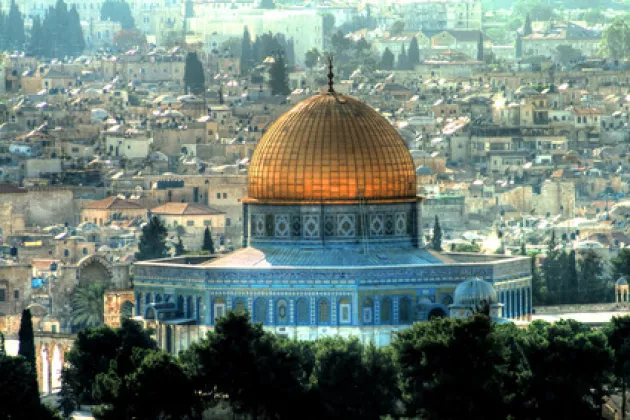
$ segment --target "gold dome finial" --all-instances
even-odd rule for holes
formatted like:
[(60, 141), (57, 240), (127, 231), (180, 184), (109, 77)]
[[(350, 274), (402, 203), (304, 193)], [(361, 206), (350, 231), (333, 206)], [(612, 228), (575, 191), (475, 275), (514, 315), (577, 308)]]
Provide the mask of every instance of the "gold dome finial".
[(334, 84), (333, 62), (333, 55), (329, 53), (328, 58), (329, 67), (328, 80), (328, 84), (329, 86), (328, 93), (335, 93), (333, 86)]

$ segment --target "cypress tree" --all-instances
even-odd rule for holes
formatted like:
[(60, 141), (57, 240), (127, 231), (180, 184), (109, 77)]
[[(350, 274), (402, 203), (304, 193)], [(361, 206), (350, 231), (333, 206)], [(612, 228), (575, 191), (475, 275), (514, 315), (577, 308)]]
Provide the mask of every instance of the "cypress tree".
[(409, 46), (408, 53), (408, 58), (409, 66), (412, 70), (416, 65), (418, 65), (420, 61), (420, 54), (418, 42), (416, 37), (414, 36), (411, 41)]
[(522, 37), (519, 35), (517, 35), (515, 45), (515, 54), (516, 58), (521, 58), (522, 56), (522, 50), (523, 46)]
[(179, 256), (183, 254), (184, 254), (185, 250), (181, 237), (178, 236), (178, 241), (175, 247), (175, 256)]
[(4, 335), (0, 332), (0, 358), (6, 356), (5, 339)]
[(398, 57), (398, 69), (401, 70), (406, 70), (408, 65), (408, 61), (404, 43), (403, 43), (401, 48), (401, 52)]
[(394, 55), (389, 48), (386, 48), (382, 55), (380, 67), (383, 70), (392, 70), (394, 67), (394, 63), (395, 59)]
[(253, 64), (253, 52), (251, 38), (247, 25), (244, 29), (241, 48), (241, 74), (246, 74), (250, 71)]
[(209, 252), (209, 253), (214, 254), (215, 251), (213, 242), (209, 228), (207, 226), (204, 232), (204, 236), (202, 249)]
[(434, 224), (433, 235), (431, 243), (432, 249), (436, 251), (442, 251), (442, 235), (441, 226), (440, 226), (438, 217), (436, 214)]
[(527, 14), (526, 17), (523, 29), (523, 34), (524, 36), (531, 35), (533, 32), (531, 19), (529, 14)]
[(185, 66), (184, 83), (187, 94), (189, 92), (199, 95), (204, 93), (205, 89), (205, 78), (203, 66), (195, 52), (189, 52), (186, 57)]
[(564, 273), (565, 274), (565, 278), (563, 282), (563, 285), (565, 289), (564, 298), (564, 303), (576, 303), (577, 298), (578, 294), (578, 274), (577, 269), (576, 254), (575, 250), (571, 250), (568, 256), (568, 261), (566, 269)]
[(85, 48), (85, 42), (78, 12), (75, 6), (72, 6), (71, 10), (68, 13), (68, 26), (67, 30), (68, 44), (68, 51), (69, 55), (74, 56), (78, 56), (82, 54)]
[(22, 14), (14, 0), (12, 0), (6, 24), (6, 45), (9, 49), (20, 50), (24, 48), (25, 41), (24, 26), (24, 20)]
[(484, 59), (484, 43), (483, 45), (484, 39), (483, 34), (480, 30), (479, 35), (478, 45), (477, 56), (477, 60), (479, 61), (483, 61)]
[(4, 11), (4, 9), (3, 11), (0, 4), (0, 51), (6, 50), (6, 40), (7, 32), (6, 30), (8, 22), (7, 21), (7, 16)]
[(271, 90), (273, 95), (288, 95), (290, 91), (288, 84), (288, 77), (287, 70), (285, 62), (284, 54), (281, 52), (277, 52), (274, 57), (274, 62), (271, 66), (269, 71), (270, 73), (270, 84)]
[(27, 49), (27, 54), (37, 57), (41, 57), (43, 54), (42, 42), (43, 38), (43, 30), (41, 21), (38, 15), (33, 18), (32, 30), (31, 28), (29, 41)]
[(34, 336), (31, 312), (29, 309), (23, 309), (20, 326), (18, 334), (19, 340), (19, 346), (18, 355), (23, 356), (33, 368), (33, 372), (36, 372), (36, 358)]

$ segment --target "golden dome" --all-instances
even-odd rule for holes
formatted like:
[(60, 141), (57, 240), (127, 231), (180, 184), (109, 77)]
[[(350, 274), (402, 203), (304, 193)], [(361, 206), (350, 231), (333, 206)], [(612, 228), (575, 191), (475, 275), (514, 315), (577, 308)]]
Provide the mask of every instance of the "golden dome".
[(416, 177), (412, 158), (404, 142), (394, 127), (371, 107), (355, 99), (335, 94), (322, 94), (310, 98), (298, 104), (273, 123), (257, 145), (249, 169), (249, 202), (356, 202), (360, 199), (385, 201), (400, 200), (408, 201), (416, 198)]

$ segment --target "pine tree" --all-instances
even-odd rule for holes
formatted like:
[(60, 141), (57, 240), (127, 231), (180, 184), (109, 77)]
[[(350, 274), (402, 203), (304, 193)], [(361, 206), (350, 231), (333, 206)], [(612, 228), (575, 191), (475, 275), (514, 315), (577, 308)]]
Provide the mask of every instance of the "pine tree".
[(394, 62), (395, 58), (394, 55), (389, 48), (386, 48), (383, 53), (382, 56), (381, 60), (380, 67), (382, 70), (392, 70), (394, 67)]
[(480, 30), (479, 35), (477, 51), (477, 60), (479, 61), (483, 61), (484, 59), (484, 37), (482, 32)]
[(531, 35), (533, 32), (531, 19), (529, 14), (527, 14), (526, 17), (523, 29), (523, 35), (526, 36)]
[(202, 249), (209, 252), (210, 254), (214, 254), (215, 251), (213, 242), (209, 228), (207, 226), (204, 232), (204, 236)]
[(288, 75), (283, 52), (277, 52), (274, 56), (274, 62), (271, 66), (269, 70), (270, 76), (270, 86), (272, 95), (288, 95), (290, 92), (288, 81)]
[(401, 48), (401, 52), (398, 57), (398, 61), (397, 65), (399, 70), (406, 70), (408, 67), (408, 61), (404, 43), (403, 43)]
[(548, 245), (550, 251), (554, 251), (557, 244), (556, 242), (555, 231), (552, 230), (552, 232)]
[(29, 309), (23, 309), (20, 326), (18, 334), (19, 340), (19, 344), (18, 355), (22, 356), (29, 362), (33, 369), (33, 372), (36, 372), (36, 358), (34, 336), (31, 312)]
[(441, 228), (439, 222), (438, 216), (436, 214), (435, 219), (433, 233), (432, 242), (431, 240), (432, 245), (432, 249), (436, 251), (442, 251), (442, 233)]
[(175, 256), (179, 256), (184, 254), (185, 250), (181, 237), (178, 236), (178, 241), (175, 247)]
[(253, 64), (253, 52), (251, 38), (249, 31), (247, 26), (245, 26), (242, 40), (241, 49), (241, 74), (248, 74)]
[(145, 225), (142, 229), (142, 234), (138, 246), (139, 251), (136, 254), (136, 259), (141, 261), (144, 260), (160, 258), (164, 258), (168, 256), (166, 244), (167, 229), (162, 222), (157, 216), (153, 216), (148, 224)]
[(412, 70), (417, 65), (420, 63), (420, 54), (418, 42), (416, 37), (414, 36), (411, 41), (409, 46), (408, 53), (408, 58), (409, 66)]

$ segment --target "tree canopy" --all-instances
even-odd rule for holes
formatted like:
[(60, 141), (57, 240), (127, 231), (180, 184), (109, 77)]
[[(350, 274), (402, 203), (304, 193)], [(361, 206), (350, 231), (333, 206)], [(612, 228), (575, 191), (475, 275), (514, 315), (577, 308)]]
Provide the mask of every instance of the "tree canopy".
[(274, 61), (269, 70), (270, 82), (271, 91), (273, 95), (288, 95), (290, 92), (288, 80), (288, 73), (284, 53), (278, 51), (274, 56)]
[(135, 23), (129, 4), (124, 0), (105, 0), (102, 5), (100, 13), (101, 15), (101, 20), (105, 21), (109, 20), (119, 22), (123, 30), (130, 30), (135, 28)]
[(197, 95), (203, 94), (205, 91), (205, 75), (203, 66), (196, 53), (197, 52), (190, 52), (186, 55), (184, 78), (184, 83), (186, 91)]
[(142, 229), (142, 233), (138, 247), (139, 250), (136, 254), (136, 259), (141, 261), (150, 259), (163, 258), (167, 257), (168, 255), (166, 244), (167, 230), (163, 223), (157, 216), (153, 216), (149, 222)]

